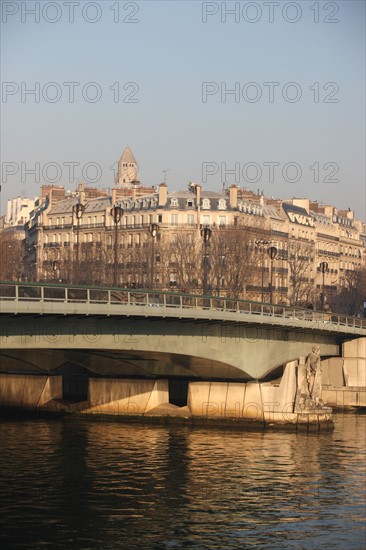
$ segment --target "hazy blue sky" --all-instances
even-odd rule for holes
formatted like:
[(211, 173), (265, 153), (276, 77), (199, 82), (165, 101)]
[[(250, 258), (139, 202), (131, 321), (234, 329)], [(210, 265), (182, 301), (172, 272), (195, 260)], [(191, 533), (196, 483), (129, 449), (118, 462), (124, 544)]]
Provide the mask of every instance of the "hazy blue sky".
[[(365, 187), (365, 1), (318, 2), (206, 2), (192, 1), (80, 2), (2, 2), (1, 74), (3, 83), (1, 140), (2, 166), (2, 213), (7, 198), (19, 195), (32, 196), (38, 193), (40, 184), (54, 181), (71, 189), (81, 180), (102, 187), (112, 187), (114, 177), (113, 166), (127, 142), (132, 147), (140, 167), (140, 178), (143, 184), (156, 185), (163, 180), (163, 169), (169, 169), (167, 180), (170, 190), (185, 188), (190, 180), (203, 183), (206, 189), (220, 190), (224, 179), (229, 184), (236, 182), (254, 190), (263, 189), (267, 196), (282, 197), (305, 196), (343, 208), (355, 209), (358, 216), (366, 220)], [(71, 183), (69, 162), (79, 163)], [(25, 173), (39, 162), (39, 175)], [(38, 86), (37, 97), (24, 92)], [(89, 162), (101, 166), (99, 175)], [(224, 170), (234, 170), (238, 173), (225, 175)], [(237, 10), (235, 14), (225, 14), (225, 10)], [(69, 100), (73, 85), (74, 101)], [(231, 89), (237, 94), (224, 94)]]

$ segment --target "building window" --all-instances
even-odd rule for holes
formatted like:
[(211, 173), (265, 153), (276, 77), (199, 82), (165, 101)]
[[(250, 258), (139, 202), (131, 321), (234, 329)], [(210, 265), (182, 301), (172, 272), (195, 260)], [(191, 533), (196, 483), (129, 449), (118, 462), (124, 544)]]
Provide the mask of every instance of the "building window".
[(206, 226), (210, 225), (210, 215), (203, 215), (202, 218), (202, 223), (205, 227)]
[(186, 206), (190, 208), (194, 207), (194, 201), (192, 199), (188, 199), (186, 205)]
[(179, 206), (178, 205), (178, 199), (176, 198), (172, 198), (170, 204), (170, 206), (175, 207)]
[(178, 214), (171, 214), (171, 225), (178, 225)]
[(226, 224), (226, 216), (219, 216), (218, 221), (219, 226), (225, 226)]
[(210, 204), (210, 200), (208, 198), (204, 198), (202, 202), (202, 208), (205, 209), (210, 209), (211, 205)]
[(158, 223), (162, 223), (163, 219), (163, 218), (162, 214), (159, 214), (158, 217)]
[(188, 214), (187, 217), (187, 224), (190, 225), (194, 225), (194, 214)]
[(218, 203), (218, 209), (221, 210), (225, 210), (226, 208), (226, 200), (224, 199), (220, 199)]

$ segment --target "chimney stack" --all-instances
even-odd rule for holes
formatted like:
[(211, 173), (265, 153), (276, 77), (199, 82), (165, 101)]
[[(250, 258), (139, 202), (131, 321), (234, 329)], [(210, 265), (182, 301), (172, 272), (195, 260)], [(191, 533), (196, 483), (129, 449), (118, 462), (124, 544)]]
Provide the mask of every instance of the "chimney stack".
[(237, 209), (238, 203), (238, 188), (236, 185), (232, 185), (229, 189), (229, 203), (231, 208), (233, 209)]
[(161, 183), (159, 186), (159, 190), (158, 194), (159, 200), (158, 205), (159, 207), (163, 207), (166, 205), (167, 201), (167, 196), (168, 192), (167, 190), (167, 186), (165, 183)]

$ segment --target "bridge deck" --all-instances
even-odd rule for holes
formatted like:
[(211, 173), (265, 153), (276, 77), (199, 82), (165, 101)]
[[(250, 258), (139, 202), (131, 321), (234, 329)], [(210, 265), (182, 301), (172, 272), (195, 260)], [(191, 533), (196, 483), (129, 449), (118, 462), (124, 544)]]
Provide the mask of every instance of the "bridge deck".
[(312, 330), (333, 333), (366, 336), (366, 319), (357, 318), (334, 313), (240, 300), (225, 297), (193, 295), (153, 291), (143, 291), (132, 289), (114, 289), (95, 287), (68, 286), (40, 284), (6, 283), (0, 282), (0, 308), (2, 314), (13, 315), (22, 314), (45, 315), (117, 316), (124, 317), (167, 318), (241, 323), (245, 324), (274, 326)]

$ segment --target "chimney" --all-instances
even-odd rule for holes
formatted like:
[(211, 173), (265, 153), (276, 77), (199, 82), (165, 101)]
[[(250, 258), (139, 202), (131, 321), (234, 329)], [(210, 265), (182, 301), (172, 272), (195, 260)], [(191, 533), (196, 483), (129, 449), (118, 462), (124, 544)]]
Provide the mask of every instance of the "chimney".
[(232, 185), (229, 189), (229, 203), (231, 208), (233, 209), (237, 209), (238, 203), (238, 188), (236, 185)]
[(167, 201), (167, 186), (165, 183), (161, 183), (159, 186), (159, 193), (158, 191), (159, 201), (158, 205), (159, 207), (163, 207), (166, 205)]
[(79, 199), (81, 204), (85, 204), (86, 197), (85, 188), (85, 184), (81, 183), (80, 182), (77, 188), (77, 190), (79, 197)]
[(196, 203), (198, 208), (200, 208), (201, 194), (202, 186), (198, 184), (195, 185)]

